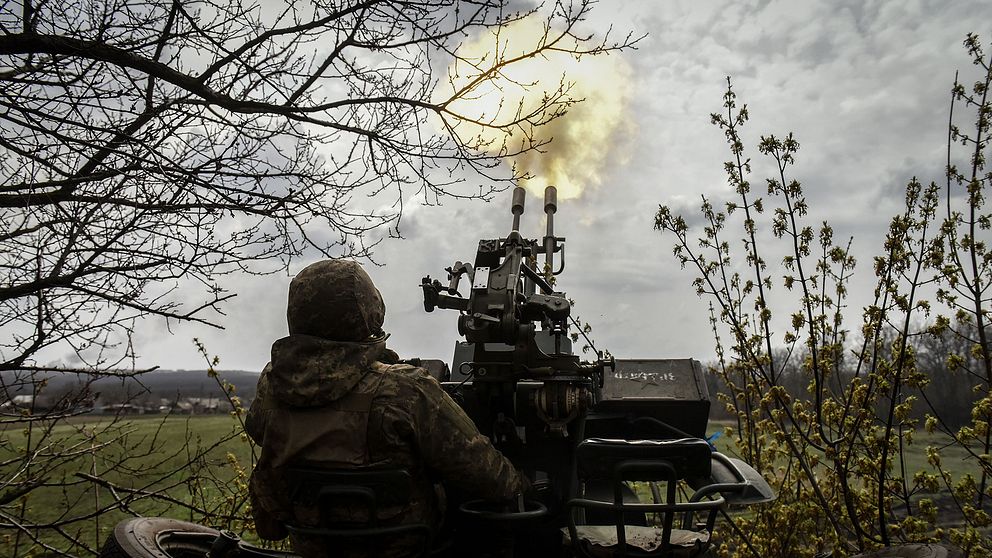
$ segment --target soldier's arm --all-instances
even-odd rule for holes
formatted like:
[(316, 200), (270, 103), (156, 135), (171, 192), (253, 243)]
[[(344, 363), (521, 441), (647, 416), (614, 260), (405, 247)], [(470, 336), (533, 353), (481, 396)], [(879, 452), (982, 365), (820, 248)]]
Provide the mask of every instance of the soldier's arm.
[(267, 365), (260, 376), (257, 386), (255, 396), (250, 406), (245, 418), (245, 428), (246, 432), (256, 444), (262, 445), (265, 428), (266, 408), (269, 396), (268, 392), (268, 372), (271, 366)]
[(527, 489), (527, 481), (493, 445), (487, 437), (481, 434), (468, 416), (431, 377), (420, 381), (432, 384), (425, 392), (433, 413), (427, 420), (428, 427), (419, 431), (419, 441), (424, 460), (430, 469), (441, 476), (444, 482), (471, 496), (492, 499), (509, 499)]

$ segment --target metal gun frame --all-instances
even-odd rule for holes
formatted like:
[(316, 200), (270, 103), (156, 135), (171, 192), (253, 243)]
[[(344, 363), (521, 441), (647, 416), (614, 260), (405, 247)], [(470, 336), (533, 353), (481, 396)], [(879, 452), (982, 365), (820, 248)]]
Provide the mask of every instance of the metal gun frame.
[[(505, 238), (480, 240), (474, 263), (456, 262), (447, 269), (447, 285), (427, 275), (421, 283), (427, 313), (437, 308), (458, 310), (458, 331), (464, 340), (456, 343), (451, 368), (435, 361), (434, 375), (498, 449), (540, 487), (540, 505), (548, 510), (540, 519), (527, 522), (527, 547), (513, 550), (512, 545), (495, 553), (502, 556), (548, 556), (560, 551), (562, 528), (567, 525), (568, 501), (578, 493), (609, 493), (612, 487), (587, 485), (577, 491), (576, 450), (587, 437), (623, 440), (664, 440), (697, 439), (704, 437), (710, 403), (698, 361), (687, 360), (617, 361), (610, 354), (597, 352), (594, 360), (586, 362), (573, 352), (569, 332), (572, 304), (563, 292), (555, 291), (555, 277), (564, 271), (564, 238), (554, 234), (554, 217), (557, 210), (557, 191), (550, 186), (543, 197), (547, 228), (543, 239), (524, 239), (519, 230), (525, 195), (523, 188), (513, 190), (511, 231)], [(508, 520), (518, 536), (522, 530), (518, 514), (487, 513), (492, 526)], [(464, 516), (480, 516), (462, 503), (460, 516), (449, 517), (449, 523), (465, 529)], [(467, 297), (458, 292), (463, 277), (470, 285)], [(711, 468), (707, 461), (702, 477), (709, 478)], [(605, 523), (612, 523), (615, 514), (610, 513)], [(532, 519), (534, 512), (519, 510)], [(543, 257), (543, 267), (538, 269), (539, 257)]]

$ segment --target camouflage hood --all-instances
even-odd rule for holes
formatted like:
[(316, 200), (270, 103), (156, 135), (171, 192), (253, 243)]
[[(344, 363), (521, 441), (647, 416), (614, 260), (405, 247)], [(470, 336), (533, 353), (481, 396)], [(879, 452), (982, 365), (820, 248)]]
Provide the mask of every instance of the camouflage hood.
[(331, 340), (362, 342), (370, 341), (370, 337), (381, 337), (385, 311), (382, 298), (371, 279), (357, 262), (344, 260), (323, 260), (307, 266), (291, 281), (288, 298), (287, 317), (290, 334), (309, 335)]
[(334, 341), (308, 335), (290, 335), (275, 342), (272, 347), (270, 367), (267, 371), (268, 383), (274, 397), (285, 404), (294, 407), (310, 407), (323, 405), (341, 398), (350, 392), (359, 381), (369, 370), (373, 362), (389, 355), (390, 351), (386, 350), (384, 337), (363, 343)]

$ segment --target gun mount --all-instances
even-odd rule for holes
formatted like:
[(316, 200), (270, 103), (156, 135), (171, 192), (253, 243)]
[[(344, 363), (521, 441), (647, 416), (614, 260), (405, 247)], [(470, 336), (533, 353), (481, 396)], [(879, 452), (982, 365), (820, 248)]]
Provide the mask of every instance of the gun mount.
[[(544, 209), (547, 221), (546, 235), (540, 240), (523, 238), (520, 233), (520, 218), (524, 211), (525, 191), (518, 187), (513, 192), (511, 210), (513, 217), (511, 232), (504, 238), (480, 241), (474, 264), (457, 261), (447, 269), (448, 284), (427, 276), (422, 281), (425, 311), (431, 312), (436, 308), (459, 310), (458, 331), (466, 340), (456, 347), (452, 370), (456, 372), (456, 388), (460, 390), (467, 383), (487, 401), (521, 391), (527, 395), (523, 402), (518, 395), (512, 405), (502, 405), (500, 421), (516, 420), (507, 408), (517, 409), (517, 402), (525, 403), (553, 434), (562, 437), (568, 436), (568, 425), (599, 399), (599, 393), (604, 383), (604, 370), (614, 368), (613, 358), (599, 353), (593, 362), (584, 362), (572, 352), (568, 329), (572, 320), (571, 303), (564, 293), (554, 290), (554, 278), (565, 270), (565, 238), (554, 234), (554, 216), (557, 210), (557, 196), (555, 187), (547, 187), (544, 198)], [(467, 277), (471, 286), (467, 297), (458, 292), (462, 277)], [(535, 269), (543, 255), (543, 270)], [(561, 255), (555, 268), (556, 254)]]
[[(576, 507), (589, 506), (584, 520), (616, 525), (618, 536), (627, 525), (646, 525), (644, 513), (602, 511), (603, 501), (638, 501), (619, 471), (661, 463), (670, 493), (666, 501), (673, 502), (676, 478), (705, 488), (697, 495), (708, 502), (690, 501), (686, 510), (709, 505), (709, 531), (724, 497), (713, 500), (712, 494), (727, 492), (726, 501), (733, 501), (733, 490), (750, 490), (764, 481), (751, 483), (746, 463), (732, 463), (733, 473), (722, 474), (723, 460), (710, 457), (711, 448), (704, 440), (710, 403), (700, 364), (692, 359), (615, 360), (610, 354), (596, 351), (595, 360), (583, 361), (572, 349), (571, 326), (580, 327), (572, 315), (572, 302), (557, 287), (556, 279), (565, 269), (565, 238), (555, 235), (554, 220), (558, 207), (555, 187), (548, 187), (544, 192), (545, 234), (541, 239), (526, 238), (519, 232), (526, 194), (522, 188), (513, 189), (511, 206), (512, 226), (506, 238), (480, 240), (474, 263), (458, 261), (446, 269), (447, 283), (427, 276), (420, 281), (427, 313), (437, 308), (458, 310), (457, 330), (464, 340), (456, 342), (451, 369), (436, 361), (430, 371), (464, 410), (483, 434), (535, 484), (540, 512), (526, 511), (522, 503), (518, 513), (487, 512), (485, 503), (461, 501), (458, 494), (448, 494), (462, 515), (448, 516), (456, 534), (456, 547), (469, 548), (478, 537), (492, 538), (492, 533), (473, 531), (472, 518), (489, 517), (489, 528), (512, 525), (517, 537), (527, 541), (526, 547), (504, 546), (493, 555), (510, 557), (558, 555), (562, 546), (562, 530), (568, 528), (569, 537), (580, 537), (575, 525)], [(654, 504), (678, 511), (681, 504), (660, 504), (657, 485), (652, 483)], [(768, 499), (772, 491), (761, 485), (757, 499)], [(727, 477), (729, 484), (715, 486), (713, 479)], [(458, 290), (464, 279), (468, 284), (466, 295)]]

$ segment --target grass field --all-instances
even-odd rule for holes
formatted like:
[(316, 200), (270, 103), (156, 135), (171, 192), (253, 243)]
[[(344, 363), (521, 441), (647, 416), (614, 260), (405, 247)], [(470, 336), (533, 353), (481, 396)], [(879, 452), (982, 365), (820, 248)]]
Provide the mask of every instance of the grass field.
[[(86, 417), (64, 422), (47, 429), (36, 424), (30, 432), (21, 427), (0, 430), (0, 461), (5, 479), (43, 475), (49, 483), (2, 507), (5, 523), (12, 517), (24, 517), (37, 524), (55, 524), (61, 532), (48, 528), (39, 537), (40, 544), (14, 529), (0, 529), (0, 556), (20, 557), (56, 555), (42, 545), (84, 557), (100, 545), (117, 522), (132, 515), (163, 516), (196, 521), (201, 517), (186, 505), (224, 515), (242, 507), (244, 502), (227, 499), (235, 490), (236, 472), (230, 461), (229, 453), (250, 470), (251, 446), (240, 438), (236, 419), (218, 415), (187, 417), (144, 416), (114, 422), (111, 418)], [(905, 454), (907, 472), (930, 471), (925, 455), (926, 446), (939, 444), (939, 437), (919, 432)], [(977, 468), (961, 448), (951, 447), (942, 450), (945, 466), (956, 478), (967, 471), (977, 475)], [(737, 455), (731, 436), (722, 435), (714, 441), (719, 450), (730, 455)], [(23, 471), (24, 449), (31, 447), (39, 464)], [(119, 500), (125, 502), (127, 511), (117, 509), (94, 515)], [(98, 486), (84, 476), (91, 475), (112, 483), (114, 487)], [(45, 468), (46, 456), (65, 455)], [(709, 432), (722, 431), (725, 424), (711, 423)], [(68, 540), (79, 539), (85, 546), (74, 545)]]
[[(5, 515), (27, 519), (34, 524), (54, 524), (58, 529), (46, 529), (40, 536), (40, 545), (15, 529), (0, 529), (0, 556), (43, 556), (56, 554), (41, 544), (84, 557), (101, 544), (117, 522), (135, 514), (196, 520), (198, 515), (181, 504), (190, 504), (201, 509), (226, 510), (239, 503), (224, 500), (236, 475), (227, 454), (233, 455), (250, 470), (250, 446), (237, 435), (238, 421), (227, 415), (171, 417), (149, 415), (115, 421), (111, 418), (78, 418), (52, 426), (35, 424), (30, 431), (9, 426), (0, 433), (0, 461), (5, 469), (3, 479), (44, 477), (47, 483), (2, 508)], [(35, 455), (35, 464), (27, 469), (23, 467), (26, 447)], [(116, 499), (125, 502), (127, 511), (116, 509), (103, 513), (95, 513), (115, 504)], [(113, 486), (99, 486), (83, 475), (102, 478)], [(73, 545), (69, 539), (80, 539), (85, 546)], [(65, 457), (53, 460), (49, 457), (60, 454)]]
[[(970, 475), (976, 479), (980, 478), (981, 470), (978, 459), (959, 445), (949, 443), (950, 439), (946, 435), (918, 430), (912, 433), (912, 442), (905, 445), (902, 454), (893, 456), (892, 471), (893, 476), (905, 476), (911, 495), (911, 500), (915, 503), (924, 498), (932, 501), (937, 511), (937, 525), (942, 528), (959, 527), (963, 524), (961, 513), (950, 492), (943, 484), (937, 492), (928, 492), (921, 487), (914, 490), (913, 476), (920, 472), (931, 474), (938, 473), (927, 461), (927, 448), (932, 447), (938, 450), (941, 457), (941, 467), (943, 471), (949, 473), (953, 482), (959, 481), (966, 475)], [(720, 435), (713, 444), (723, 453), (739, 457), (733, 436)], [(720, 422), (712, 421), (707, 432), (717, 432), (734, 425), (728, 422)], [(897, 501), (894, 512), (900, 517), (905, 515), (905, 506)], [(817, 469), (818, 473), (828, 474), (829, 462), (821, 462)], [(992, 536), (992, 529), (987, 528), (982, 530), (985, 536)]]
[[(928, 433), (922, 430), (918, 430), (913, 433), (911, 444), (907, 444), (903, 456), (903, 461), (896, 459), (893, 470), (897, 472), (904, 466), (907, 476), (911, 477), (914, 472), (920, 471), (933, 472), (932, 467), (927, 463), (926, 450), (929, 445), (940, 449), (943, 468), (955, 478), (960, 478), (964, 473), (969, 473), (977, 477), (981, 472), (978, 461), (957, 444), (948, 444), (949, 439), (945, 435)], [(711, 421), (707, 432), (712, 433), (721, 432), (720, 436), (713, 442), (719, 452), (738, 457), (738, 452), (735, 446), (733, 436), (722, 435), (723, 429), (734, 426), (731, 422)]]

